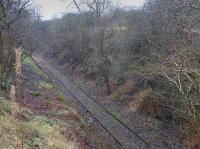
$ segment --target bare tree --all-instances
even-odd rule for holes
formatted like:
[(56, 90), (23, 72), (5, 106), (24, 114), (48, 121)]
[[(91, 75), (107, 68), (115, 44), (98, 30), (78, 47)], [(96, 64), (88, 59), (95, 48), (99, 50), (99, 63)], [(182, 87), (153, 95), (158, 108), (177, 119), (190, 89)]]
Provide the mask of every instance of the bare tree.
[(110, 1), (108, 0), (73, 0), (73, 1), (79, 12), (79, 13), (83, 14), (82, 13), (89, 11), (94, 13), (95, 14), (96, 24), (98, 27), (100, 24), (100, 20), (102, 16), (105, 11), (105, 10), (110, 3)]
[[(200, 71), (199, 68), (200, 65), (199, 60), (200, 52), (198, 48), (200, 39), (200, 35), (197, 28), (200, 20), (199, 19), (200, 13), (198, 9), (200, 5), (199, 1), (194, 0), (184, 1), (178, 1), (156, 0), (154, 1), (149, 1), (147, 7), (149, 23), (148, 26), (152, 25), (150, 32), (146, 34), (146, 37), (149, 45), (147, 50), (146, 57), (146, 66), (144, 70), (150, 75), (154, 76), (161, 76), (165, 78), (164, 80), (169, 83), (163, 90), (157, 88), (161, 100), (160, 104), (168, 109), (173, 113), (175, 111), (178, 117), (184, 118), (190, 121), (194, 125), (199, 127), (200, 121), (200, 113), (198, 110), (200, 104), (198, 98), (200, 97), (199, 94)], [(156, 17), (160, 18), (156, 22)], [(164, 84), (164, 81), (159, 82)]]
[(18, 19), (25, 8), (27, 7), (30, 0), (1, 0), (0, 3), (0, 65), (3, 59), (3, 51), (4, 53), (3, 44), (3, 38), (5, 30), (9, 29), (12, 24)]
[[(16, 42), (16, 37), (14, 40), (15, 34), (17, 30), (13, 31), (13, 25), (16, 29), (16, 26), (14, 25), (18, 20), (20, 18), (24, 16), (24, 13), (27, 11), (25, 10), (29, 5), (29, 1), (31, 0), (0, 0), (0, 88), (5, 87), (10, 78), (12, 74), (13, 68), (14, 59), (15, 55), (13, 49), (14, 51), (14, 46)], [(18, 45), (19, 46), (20, 46), (19, 42)]]

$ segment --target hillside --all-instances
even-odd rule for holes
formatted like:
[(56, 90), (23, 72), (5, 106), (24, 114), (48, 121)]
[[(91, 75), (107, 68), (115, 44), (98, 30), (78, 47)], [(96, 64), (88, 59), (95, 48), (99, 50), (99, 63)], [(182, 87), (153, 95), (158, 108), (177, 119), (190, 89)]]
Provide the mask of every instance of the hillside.
[[(0, 129), (0, 148), (7, 148), (11, 149), (18, 148), (34, 149), (37, 148), (44, 149), (48, 148), (55, 149), (72, 149), (79, 148), (83, 149), (88, 148), (101, 148), (101, 146), (106, 146), (106, 142), (100, 134), (97, 138), (93, 131), (99, 131), (98, 129), (94, 130), (96, 126), (90, 126), (87, 121), (75, 110), (71, 104), (67, 103), (68, 100), (65, 97), (59, 90), (56, 85), (52, 82), (50, 77), (40, 69), (30, 57), (27, 57), (23, 63), (22, 72), (22, 76), (19, 84), (16, 85), (16, 89), (17, 93), (15, 101), (12, 101), (8, 96), (8, 98), (1, 96), (0, 101), (0, 112), (1, 116)], [(108, 145), (112, 148), (112, 143)]]

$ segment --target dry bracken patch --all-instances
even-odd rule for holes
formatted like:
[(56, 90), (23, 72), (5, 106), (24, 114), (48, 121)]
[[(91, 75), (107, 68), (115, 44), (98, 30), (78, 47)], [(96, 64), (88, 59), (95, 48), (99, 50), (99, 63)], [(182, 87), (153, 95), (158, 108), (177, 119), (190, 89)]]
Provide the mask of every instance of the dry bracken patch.
[(120, 96), (128, 93), (132, 91), (133, 90), (135, 85), (133, 80), (129, 80), (127, 81), (118, 88), (110, 97), (112, 99), (116, 99), (120, 97)]
[(146, 110), (144, 111), (150, 114), (156, 113), (156, 111), (155, 106), (150, 97), (151, 89), (144, 89), (140, 91), (139, 91), (137, 95), (133, 97), (133, 101), (131, 103), (130, 101), (129, 107), (129, 111), (132, 112), (137, 112), (142, 109)]

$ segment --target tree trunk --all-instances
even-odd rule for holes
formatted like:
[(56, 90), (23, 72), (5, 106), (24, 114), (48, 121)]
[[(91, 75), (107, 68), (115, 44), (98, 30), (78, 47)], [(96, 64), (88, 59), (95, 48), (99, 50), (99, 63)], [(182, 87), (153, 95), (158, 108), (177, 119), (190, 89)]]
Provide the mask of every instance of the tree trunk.
[(0, 66), (2, 64), (3, 60), (4, 49), (3, 48), (3, 31), (1, 29), (0, 34)]
[(111, 90), (109, 78), (108, 76), (105, 76), (105, 80), (107, 89), (107, 93), (110, 94), (111, 94)]

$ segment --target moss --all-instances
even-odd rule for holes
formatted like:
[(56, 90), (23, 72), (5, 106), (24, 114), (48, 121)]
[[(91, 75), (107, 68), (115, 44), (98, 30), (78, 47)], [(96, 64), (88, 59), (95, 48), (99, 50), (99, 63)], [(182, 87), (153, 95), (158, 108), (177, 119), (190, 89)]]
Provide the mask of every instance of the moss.
[(31, 70), (35, 73), (39, 75), (45, 79), (48, 80), (48, 76), (38, 67), (32, 59), (31, 57), (27, 57), (23, 62), (23, 64), (29, 67), (30, 69), (31, 67)]
[(59, 99), (61, 102), (65, 102), (65, 96), (64, 95), (60, 95), (59, 98)]

